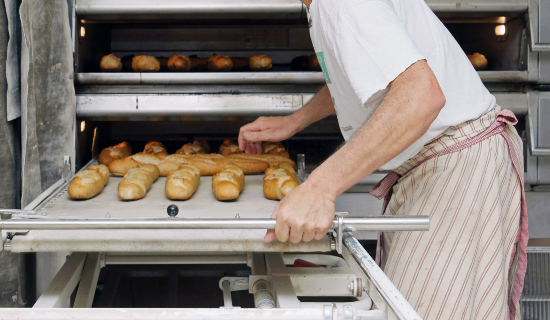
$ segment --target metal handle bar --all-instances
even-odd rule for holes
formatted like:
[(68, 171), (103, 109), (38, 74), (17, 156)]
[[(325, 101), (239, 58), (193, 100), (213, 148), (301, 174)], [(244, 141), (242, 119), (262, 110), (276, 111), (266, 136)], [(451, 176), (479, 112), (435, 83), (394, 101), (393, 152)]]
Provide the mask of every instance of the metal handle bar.
[[(0, 229), (17, 230), (73, 230), (96, 229), (275, 229), (276, 220), (268, 219), (198, 219), (168, 218), (167, 219), (145, 220), (119, 220), (109, 219), (77, 220), (23, 219), (0, 220)], [(364, 217), (343, 217), (341, 229), (345, 231), (428, 231), (430, 222), (428, 216), (368, 216)], [(334, 219), (331, 229), (338, 229), (338, 219)]]

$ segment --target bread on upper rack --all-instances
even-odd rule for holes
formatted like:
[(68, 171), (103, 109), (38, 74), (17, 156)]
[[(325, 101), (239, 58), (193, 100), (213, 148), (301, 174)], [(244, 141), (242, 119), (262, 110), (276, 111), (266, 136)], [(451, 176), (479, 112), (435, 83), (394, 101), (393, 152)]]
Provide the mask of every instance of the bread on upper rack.
[(288, 153), (286, 151), (282, 143), (283, 142), (275, 142), (265, 141), (263, 142), (262, 143), (262, 152), (263, 154), (267, 154), (276, 155), (288, 158), (290, 157)]
[(132, 153), (132, 148), (130, 144), (126, 142), (122, 142), (114, 146), (111, 146), (103, 149), (98, 158), (99, 164), (109, 165), (113, 160), (119, 159), (130, 156)]
[(174, 54), (169, 58), (167, 63), (168, 65), (168, 69), (171, 71), (190, 71), (192, 66), (191, 59), (186, 55), (177, 55), (176, 53), (172, 53)]
[(255, 54), (249, 57), (249, 66), (251, 70), (256, 71), (264, 71), (271, 70), (272, 68), (272, 60), (268, 55), (261, 53), (255, 53)]
[(318, 60), (318, 58), (316, 54), (312, 54), (314, 55), (309, 56), (307, 63), (307, 69), (310, 71), (322, 71), (322, 69)]
[(176, 154), (190, 155), (195, 154), (204, 154), (208, 152), (207, 149), (209, 149), (209, 144), (205, 141), (193, 141), (195, 142), (184, 144), (181, 148), (176, 151)]
[(230, 57), (226, 55), (219, 55), (215, 54), (208, 58), (207, 63), (207, 67), (209, 71), (215, 71), (219, 72), (224, 71), (229, 71), (233, 68), (233, 63)]
[(156, 57), (152, 56), (143, 55), (139, 55), (132, 58), (132, 69), (137, 72), (158, 72), (160, 69), (160, 63), (158, 59)]
[(279, 200), (283, 198), (296, 188), (299, 184), (296, 174), (292, 166), (287, 163), (284, 163), (277, 166), (268, 168), (265, 172), (263, 183), (264, 194), (266, 198), (273, 200)]
[(99, 165), (93, 165), (82, 171), (76, 173), (71, 183), (69, 184), (68, 191), (69, 196), (74, 199), (89, 199), (100, 193), (109, 180), (109, 171), (106, 165), (101, 164)]
[(102, 57), (100, 64), (100, 70), (104, 72), (120, 72), (122, 69), (123, 65), (121, 61), (118, 57), (113, 54), (109, 54)]
[(483, 70), (487, 68), (488, 62), (485, 56), (477, 52), (471, 55), (467, 55), (467, 56), (475, 70)]
[(245, 179), (245, 175), (241, 168), (237, 165), (232, 163), (227, 165), (223, 170), (215, 174), (212, 178), (212, 188), (215, 196), (217, 200), (233, 200), (238, 198), (240, 194), (244, 187)]
[(225, 156), (228, 156), (232, 154), (237, 154), (245, 152), (241, 150), (240, 151), (238, 144), (232, 140), (226, 138), (220, 146), (219, 150), (219, 154), (221, 154)]
[(182, 164), (190, 163), (182, 158), (178, 158), (170, 160), (161, 159), (155, 155), (143, 153), (138, 153), (131, 156), (125, 158), (119, 159), (112, 161), (109, 165), (109, 170), (113, 175), (118, 176), (122, 176), (126, 174), (130, 169), (135, 168), (139, 166), (139, 164), (149, 164), (154, 165), (158, 167), (160, 176), (164, 177), (176, 170)]
[(230, 160), (220, 155), (216, 154), (199, 154), (191, 155), (173, 154), (166, 157), (165, 160), (177, 162), (181, 160), (186, 161), (197, 166), (200, 170), (202, 176), (210, 176), (215, 174), (221, 171), (226, 166), (230, 164)]
[(201, 177), (200, 170), (198, 167), (192, 164), (184, 164), (179, 166), (177, 170), (169, 174), (167, 177), (165, 185), (165, 191), (166, 195), (169, 199), (178, 200), (186, 200), (190, 198), (196, 190), (199, 184), (200, 178)]
[(154, 181), (159, 177), (159, 171), (158, 166), (146, 164), (139, 164), (137, 168), (130, 169), (124, 176), (118, 186), (118, 194), (120, 199), (125, 200), (136, 200), (144, 198)]
[(263, 161), (269, 163), (270, 166), (276, 166), (283, 163), (287, 163), (294, 167), (295, 166), (295, 162), (291, 159), (280, 156), (268, 154), (248, 154), (243, 153), (239, 154), (233, 154), (226, 157), (231, 160), (234, 159), (247, 159), (258, 160)]
[(161, 142), (155, 141), (151, 141), (146, 144), (146, 145), (143, 152), (148, 154), (152, 154), (157, 156), (162, 159), (166, 157), (168, 154), (166, 148)]

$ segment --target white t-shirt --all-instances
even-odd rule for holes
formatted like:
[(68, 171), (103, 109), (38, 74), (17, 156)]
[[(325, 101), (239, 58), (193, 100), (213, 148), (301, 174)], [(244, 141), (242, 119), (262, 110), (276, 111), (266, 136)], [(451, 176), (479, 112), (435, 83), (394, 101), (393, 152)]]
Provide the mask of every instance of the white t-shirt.
[(495, 98), (485, 87), (463, 51), (452, 36), (423, 0), (313, 0), (308, 11), (311, 38), (333, 99), (341, 131), (347, 142), (356, 133), (378, 108), (388, 93), (388, 84), (415, 62), (425, 59), (433, 71), (446, 98), (446, 104), (428, 130), (423, 136), (399, 155), (380, 168), (384, 170), (394, 169), (417, 154), (425, 144), (443, 132), (450, 126), (457, 125), (468, 120), (476, 119), (495, 107)]

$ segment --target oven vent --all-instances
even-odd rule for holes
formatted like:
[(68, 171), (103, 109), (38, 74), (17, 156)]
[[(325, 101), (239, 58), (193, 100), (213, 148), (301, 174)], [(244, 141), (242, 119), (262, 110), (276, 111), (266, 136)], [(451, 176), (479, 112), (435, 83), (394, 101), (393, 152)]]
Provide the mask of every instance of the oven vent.
[(531, 320), (550, 319), (550, 247), (527, 247), (527, 258), (528, 262), (523, 291), (520, 299), (521, 319), (526, 320)]

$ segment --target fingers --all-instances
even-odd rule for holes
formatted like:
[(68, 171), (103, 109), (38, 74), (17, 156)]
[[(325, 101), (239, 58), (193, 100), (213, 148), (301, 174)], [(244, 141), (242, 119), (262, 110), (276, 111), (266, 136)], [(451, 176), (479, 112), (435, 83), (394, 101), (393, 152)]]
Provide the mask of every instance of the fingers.
[(315, 231), (314, 239), (317, 240), (321, 240), (326, 236), (327, 232), (323, 232), (317, 231), (316, 233)]
[(264, 242), (270, 243), (271, 242), (276, 239), (276, 237), (275, 230), (271, 229), (268, 229), (266, 234), (264, 238)]
[(315, 238), (316, 233), (313, 229), (313, 231), (305, 231), (302, 236), (302, 241), (307, 242), (309, 242)]

